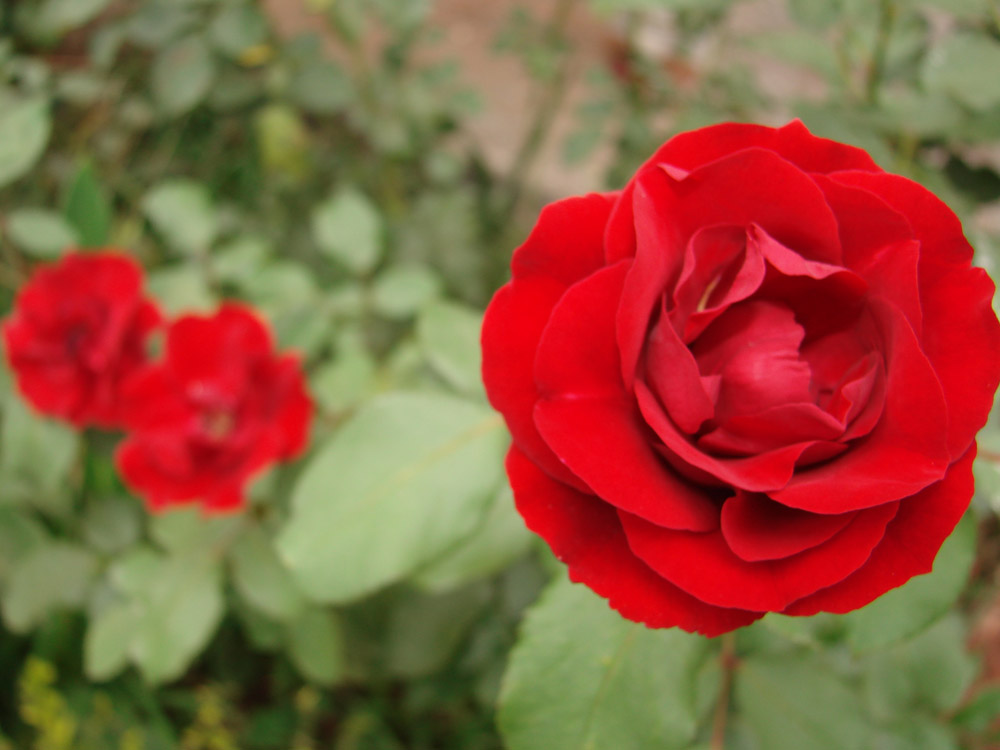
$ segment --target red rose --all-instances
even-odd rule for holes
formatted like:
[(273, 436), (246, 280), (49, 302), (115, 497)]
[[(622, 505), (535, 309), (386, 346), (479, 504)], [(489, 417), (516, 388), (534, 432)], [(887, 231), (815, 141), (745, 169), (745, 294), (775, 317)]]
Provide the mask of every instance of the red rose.
[(124, 379), (146, 361), (146, 338), (160, 323), (160, 316), (153, 304), (142, 296), (142, 269), (126, 256), (109, 253), (69, 254), (56, 263), (39, 268), (17, 295), (13, 312), (2, 327), (8, 362), (26, 399), (40, 412), (67, 420), (78, 426), (92, 425), (111, 427), (119, 425), (119, 388)]
[(483, 376), (491, 402), (505, 417), (514, 439), (506, 465), (520, 513), (569, 567), (571, 577), (607, 598), (626, 617), (654, 627), (676, 626), (712, 636), (749, 623), (771, 610), (796, 615), (853, 610), (932, 567), (936, 553), (965, 510), (973, 491), (974, 436), (987, 418), (1000, 376), (1000, 327), (990, 307), (994, 286), (983, 270), (970, 267), (973, 253), (954, 214), (919, 184), (881, 171), (862, 150), (812, 136), (800, 122), (781, 128), (727, 124), (679, 135), (665, 144), (620, 193), (573, 198), (548, 206), (512, 261), (513, 278), (490, 302), (483, 328)]
[(127, 484), (146, 498), (153, 511), (175, 504), (200, 501), (205, 512), (224, 512), (241, 508), (245, 483), (270, 463), (291, 458), (305, 449), (312, 406), (297, 357), (276, 354), (268, 329), (250, 310), (227, 303), (212, 317), (183, 316), (168, 327), (164, 360), (147, 366), (130, 380), (125, 389), (125, 423), (129, 433), (117, 452), (117, 465)]

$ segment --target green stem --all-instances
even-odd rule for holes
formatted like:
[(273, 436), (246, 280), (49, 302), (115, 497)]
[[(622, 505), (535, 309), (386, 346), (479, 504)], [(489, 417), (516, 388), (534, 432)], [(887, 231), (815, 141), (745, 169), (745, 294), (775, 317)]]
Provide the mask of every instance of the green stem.
[(730, 696), (732, 688), (733, 676), (737, 664), (735, 633), (731, 632), (721, 636), (721, 648), (719, 657), (722, 674), (713, 720), (710, 746), (711, 750), (724, 750), (725, 744), (726, 725), (729, 712)]
[(866, 100), (868, 104), (877, 104), (880, 88), (884, 74), (889, 41), (891, 36), (892, 27), (898, 13), (898, 9), (894, 0), (879, 0), (879, 23), (875, 45), (869, 65), (866, 86)]
[[(570, 69), (571, 55), (568, 50), (563, 52), (563, 59), (541, 93), (541, 102), (535, 113), (534, 118), (518, 151), (503, 187), (503, 195), (498, 212), (499, 221), (498, 226), (504, 227), (515, 212), (522, 196), (529, 173), (552, 126), (565, 96)], [(547, 40), (553, 45), (567, 41), (566, 30), (577, 0), (558, 0), (556, 7), (545, 34)]]

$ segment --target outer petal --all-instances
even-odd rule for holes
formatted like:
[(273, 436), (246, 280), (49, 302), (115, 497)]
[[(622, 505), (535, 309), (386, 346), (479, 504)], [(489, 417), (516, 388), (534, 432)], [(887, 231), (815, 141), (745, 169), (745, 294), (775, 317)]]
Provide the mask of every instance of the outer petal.
[(701, 534), (661, 528), (622, 511), (619, 515), (630, 547), (637, 556), (667, 580), (701, 600), (717, 606), (759, 610), (781, 610), (798, 599), (842, 580), (862, 566), (885, 533), (886, 526), (896, 513), (899, 503), (889, 503), (857, 514), (844, 529), (823, 544), (783, 559), (748, 562), (737, 556), (728, 546), (721, 530)]
[(553, 477), (584, 491), (589, 488), (563, 465), (539, 434), (534, 422), (534, 407), (540, 396), (534, 378), (534, 362), (539, 340), (553, 308), (565, 289), (560, 283), (547, 279), (515, 280), (499, 290), (486, 310), (481, 334), (482, 354), (482, 376), (490, 403), (503, 415), (515, 443)]
[(723, 506), (721, 518), (721, 531), (730, 549), (740, 558), (748, 562), (786, 558), (797, 554), (826, 542), (847, 526), (856, 517), (857, 511), (839, 515), (819, 515), (788, 508), (772, 501), (762, 495), (738, 492), (734, 497), (728, 499)]
[(677, 528), (702, 529), (715, 528), (719, 512), (706, 495), (677, 476), (661, 461), (650, 443), (650, 436), (623, 389), (617, 365), (613, 314), (630, 264), (626, 261), (605, 269), (571, 287), (557, 305), (540, 342), (536, 362), (536, 380), (544, 397), (535, 408), (535, 425), (554, 452), (601, 498), (651, 520)]
[(550, 204), (543, 209), (534, 228), (526, 240), (514, 253), (511, 264), (513, 277), (519, 279), (542, 277), (560, 282), (566, 287), (589, 275), (604, 265), (603, 252), (604, 230), (618, 193), (599, 194), (593, 193), (585, 196), (569, 198)]
[(545, 539), (557, 557), (568, 565), (571, 579), (583, 583), (608, 600), (611, 606), (627, 618), (655, 628), (678, 626), (688, 631), (714, 636), (748, 624), (761, 617), (762, 613), (714, 607), (692, 597), (661, 578), (631, 553), (613, 509), (594, 497), (577, 492), (553, 480), (533, 464), (513, 445), (506, 464), (518, 509), (530, 529)]
[(919, 265), (919, 286), (926, 327), (922, 339), (923, 348), (938, 375), (949, 403), (948, 445), (953, 458), (963, 454), (977, 431), (985, 424), (1000, 377), (1000, 327), (991, 306), (994, 286), (983, 270), (970, 268), (973, 251), (963, 234), (960, 221), (946, 205), (923, 187), (905, 178), (889, 174), (874, 175), (856, 172), (846, 172), (833, 177), (839, 182), (871, 191), (908, 219), (921, 246)]
[(757, 147), (772, 150), (804, 171), (826, 173), (850, 169), (882, 172), (869, 155), (861, 149), (813, 135), (798, 119), (778, 129), (754, 124), (725, 123), (680, 134), (670, 139), (647, 163), (668, 163), (689, 171), (743, 149)]
[(841, 582), (795, 602), (784, 610), (786, 614), (807, 616), (822, 611), (842, 613), (862, 607), (891, 589), (900, 586), (914, 576), (930, 572), (940, 547), (953, 530), (967, 508), (974, 491), (972, 467), (977, 448), (974, 444), (950, 469), (943, 480), (902, 501), (897, 515), (887, 528), (883, 539), (864, 566)]

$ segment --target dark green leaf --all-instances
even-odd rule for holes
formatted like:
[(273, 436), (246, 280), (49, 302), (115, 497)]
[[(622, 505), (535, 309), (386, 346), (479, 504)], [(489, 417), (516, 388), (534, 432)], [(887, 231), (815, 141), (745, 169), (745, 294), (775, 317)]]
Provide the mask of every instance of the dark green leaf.
[(92, 166), (85, 162), (76, 172), (65, 197), (64, 215), (77, 231), (82, 247), (100, 247), (106, 245), (109, 238), (111, 223), (111, 209), (106, 196)]

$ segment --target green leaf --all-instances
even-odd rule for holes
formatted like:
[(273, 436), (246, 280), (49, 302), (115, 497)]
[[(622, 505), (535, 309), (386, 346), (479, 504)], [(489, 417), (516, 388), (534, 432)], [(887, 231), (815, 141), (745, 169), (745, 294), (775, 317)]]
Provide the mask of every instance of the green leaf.
[(463, 589), (433, 596), (408, 591), (396, 604), (391, 613), (383, 647), (388, 670), (393, 675), (409, 679), (429, 674), (443, 667), (455, 651), (470, 627), (482, 614), (490, 599), (489, 587), (474, 586)]
[(751, 655), (741, 662), (736, 672), (734, 683), (734, 702), (740, 709), (741, 715), (757, 736), (761, 747), (770, 750), (839, 750), (868, 747), (872, 731), (864, 713), (864, 707), (856, 690), (844, 683), (827, 662), (812, 654), (797, 652), (790, 654), (771, 654)]
[(129, 646), (141, 621), (143, 610), (131, 603), (114, 603), (89, 619), (84, 641), (84, 670), (89, 679), (99, 681), (111, 679), (127, 666)]
[(309, 608), (289, 626), (287, 633), (287, 645), (289, 658), (303, 676), (310, 681), (323, 685), (331, 685), (338, 681), (343, 673), (343, 652), (342, 637), (339, 623), (333, 613), (319, 608)]
[(5, 407), (0, 435), (0, 502), (31, 502), (38, 507), (57, 513), (63, 512), (71, 497), (62, 491), (62, 486), (73, 463), (77, 447), (78, 435), (66, 425), (37, 415), (18, 398), (9, 400)]
[(109, 568), (108, 575), (110, 581), (116, 590), (123, 594), (134, 597), (140, 597), (151, 588), (164, 563), (166, 556), (146, 545), (140, 545), (129, 550), (114, 560)]
[(307, 113), (325, 115), (338, 113), (352, 103), (354, 94), (350, 78), (337, 63), (324, 60), (310, 60), (296, 70), (289, 84), (288, 94), (293, 102)]
[(374, 205), (361, 193), (353, 188), (343, 188), (315, 208), (312, 217), (313, 234), (320, 249), (330, 257), (338, 261), (355, 274), (364, 274), (372, 270), (379, 261), (382, 251), (382, 228), (381, 219)]
[(267, 22), (259, 9), (251, 3), (223, 4), (210, 25), (209, 32), (212, 42), (219, 51), (238, 61), (246, 50), (252, 47), (266, 43), (268, 39), (268, 29)]
[(405, 319), (411, 317), (424, 305), (439, 294), (442, 285), (439, 277), (426, 265), (400, 264), (391, 266), (379, 274), (372, 287), (372, 305), (378, 314), (391, 319)]
[(245, 530), (229, 552), (234, 586), (247, 603), (275, 620), (294, 620), (303, 610), (305, 603), (292, 576), (279, 559), (270, 540), (257, 525)]
[(254, 124), (261, 161), (266, 170), (279, 176), (295, 181), (307, 176), (310, 168), (309, 133), (304, 121), (296, 110), (285, 104), (271, 104), (259, 109), (254, 118)]
[(378, 397), (346, 423), (309, 463), (294, 491), (292, 516), (278, 539), (278, 550), (307, 594), (319, 601), (340, 602), (355, 599), (401, 578), (462, 540), (480, 522), (493, 490), (499, 482), (507, 435), (499, 418), (486, 407), (444, 395), (394, 393)]
[(431, 591), (443, 591), (455, 588), (473, 580), (490, 576), (498, 572), (526, 553), (533, 538), (515, 508), (511, 490), (505, 483), (501, 491), (497, 493), (480, 527), (457, 547), (419, 571), (414, 580), (418, 585)]
[(197, 508), (187, 507), (173, 509), (154, 516), (150, 525), (150, 536), (167, 551), (204, 550), (221, 543), (234, 534), (239, 526), (246, 522), (242, 518), (230, 516), (205, 517)]
[(65, 542), (54, 542), (38, 546), (16, 562), (11, 572), (6, 589), (3, 593), (2, 605), (4, 622), (11, 631), (18, 633), (26, 632), (42, 621), (49, 612), (57, 608), (71, 608), (80, 606), (84, 601), (96, 570), (96, 560), (92, 552), (82, 547)]
[(18, 19), (26, 24), (32, 37), (44, 41), (51, 41), (57, 39), (69, 31), (82, 26), (98, 16), (108, 5), (111, 0), (41, 0), (41, 2), (27, 5), (26, 13)]
[(954, 715), (953, 721), (956, 725), (973, 732), (985, 732), (1000, 714), (1000, 685), (985, 685), (975, 691), (972, 698)]
[(142, 522), (139, 505), (136, 501), (121, 496), (111, 496), (93, 500), (88, 503), (82, 521), (82, 529), (84, 537), (90, 547), (105, 553), (115, 553), (131, 546), (138, 540), (142, 530)]
[(216, 74), (212, 53), (201, 34), (193, 34), (172, 43), (157, 54), (153, 62), (150, 83), (154, 98), (161, 111), (168, 116), (174, 117), (184, 114), (200, 103), (209, 92)]
[(544, 592), (541, 599), (527, 612), (518, 643), (512, 651), (501, 690), (498, 723), (509, 750), (634, 750), (686, 748), (694, 738), (699, 720), (695, 702), (695, 676), (709, 652), (707, 640), (676, 629), (653, 630), (627, 620), (609, 608), (608, 603), (583, 586), (560, 578)]
[(966, 649), (967, 634), (960, 618), (952, 613), (914, 639), (898, 646), (867, 654), (861, 662), (864, 669), (864, 686), (867, 703), (875, 715), (885, 721), (892, 720), (909, 711), (928, 716), (941, 715), (954, 709), (968, 689), (977, 672), (977, 661)]
[(174, 316), (184, 313), (214, 311), (217, 305), (217, 299), (208, 285), (203, 274), (198, 266), (191, 262), (156, 269), (148, 274), (146, 285), (151, 296), (156, 299), (162, 310), (169, 315)]
[(0, 506), (0, 583), (8, 576), (16, 561), (43, 543), (47, 536), (45, 530), (35, 519), (12, 508)]
[(175, 178), (160, 182), (147, 193), (143, 200), (143, 210), (154, 227), (172, 249), (187, 254), (199, 254), (207, 251), (217, 233), (217, 220), (211, 196), (207, 188), (199, 182), (183, 178)]
[(57, 258), (69, 249), (78, 245), (78, 239), (73, 227), (59, 214), (47, 209), (22, 208), (11, 212), (8, 219), (7, 230), (10, 240), (23, 251), (37, 258)]
[(965, 586), (975, 553), (976, 539), (975, 522), (971, 515), (966, 515), (942, 547), (937, 556), (932, 573), (914, 578), (901, 587), (890, 591), (867, 606), (844, 615), (842, 620), (848, 629), (848, 641), (855, 652), (877, 649), (912, 636), (926, 628), (949, 610)]
[(422, 312), (417, 322), (417, 334), (423, 353), (436, 372), (457, 389), (467, 393), (474, 394), (482, 392), (481, 373), (480, 331), (482, 323), (482, 315), (477, 311), (459, 304), (442, 301), (430, 303)]
[(141, 601), (144, 611), (130, 647), (130, 654), (147, 680), (156, 683), (172, 680), (180, 676), (208, 643), (222, 618), (224, 606), (219, 565), (207, 554), (196, 550), (168, 559), (157, 570)]
[(311, 378), (311, 390), (315, 397), (331, 412), (343, 412), (361, 403), (373, 390), (375, 384), (376, 368), (374, 360), (362, 344), (353, 337), (341, 337), (335, 359), (317, 371)]
[(1000, 68), (1000, 42), (988, 34), (962, 31), (948, 36), (927, 55), (924, 71), (924, 81), (928, 90), (949, 93), (962, 103), (976, 111), (984, 111), (1000, 105), (1000, 76), (995, 75), (995, 71)]
[(111, 209), (106, 196), (90, 162), (84, 162), (77, 171), (68, 189), (65, 199), (64, 215), (77, 232), (82, 247), (101, 247), (108, 243), (111, 225)]
[(42, 154), (48, 141), (52, 126), (48, 102), (42, 98), (13, 99), (0, 96), (0, 188), (21, 177), (29, 171)]

